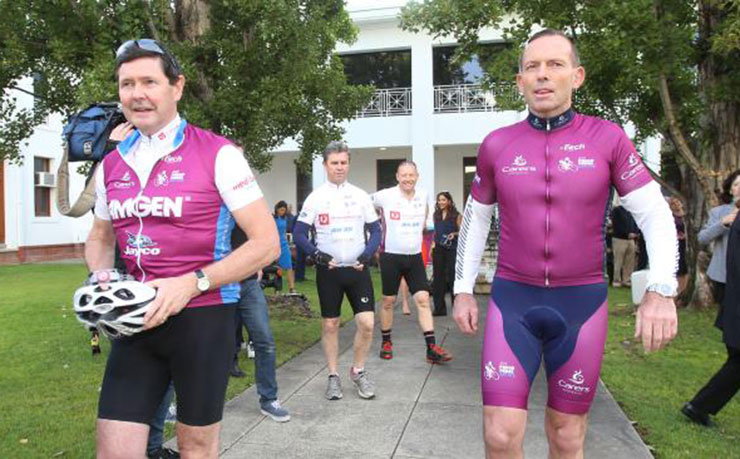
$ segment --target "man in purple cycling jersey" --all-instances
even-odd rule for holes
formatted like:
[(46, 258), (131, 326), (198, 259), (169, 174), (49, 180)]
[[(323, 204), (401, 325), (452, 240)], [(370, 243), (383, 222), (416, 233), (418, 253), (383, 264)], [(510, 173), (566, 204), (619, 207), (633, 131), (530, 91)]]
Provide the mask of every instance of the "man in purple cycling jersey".
[[(279, 256), (279, 242), (273, 219), (243, 153), (225, 138), (189, 124), (178, 115), (177, 105), (186, 82), (174, 57), (156, 40), (144, 39), (125, 42), (116, 53), (116, 75), (123, 112), (137, 130), (104, 159), (97, 173), (95, 219), (85, 245), (85, 258), (89, 268), (101, 281), (113, 265), (114, 246), (117, 240), (128, 273), (158, 290), (144, 318), (144, 331), (113, 341), (101, 390), (97, 426), (97, 456), (107, 458), (144, 457), (149, 424), (172, 379), (178, 399), (177, 439), (181, 457), (214, 458), (218, 456), (218, 436), (234, 342), (234, 315), (239, 296), (238, 283)], [(235, 222), (248, 235), (249, 241), (231, 253), (229, 236)]]
[(478, 331), (478, 307), (472, 291), (495, 203), (499, 205), (501, 228), (498, 265), (487, 314), (481, 366), (481, 379), (484, 407), (484, 435), (487, 457), (522, 457), (529, 389), (543, 358), (548, 378), (548, 401), (545, 420), (551, 458), (582, 458), (588, 410), (595, 394), (606, 336), (606, 286), (603, 270), (604, 222), (614, 188), (646, 236), (651, 265), (647, 292), (637, 312), (635, 336), (640, 337), (647, 353), (660, 349), (674, 338), (678, 327), (675, 307), (677, 242), (670, 211), (630, 141), (618, 125), (600, 119), (581, 115), (572, 110), (572, 93), (584, 83), (585, 73), (572, 40), (559, 31), (546, 29), (530, 37), (523, 51), (516, 83), (531, 112), (526, 120), (490, 133), (480, 146), (476, 174), (464, 214), (457, 254), (454, 318), (462, 332), (472, 335)]

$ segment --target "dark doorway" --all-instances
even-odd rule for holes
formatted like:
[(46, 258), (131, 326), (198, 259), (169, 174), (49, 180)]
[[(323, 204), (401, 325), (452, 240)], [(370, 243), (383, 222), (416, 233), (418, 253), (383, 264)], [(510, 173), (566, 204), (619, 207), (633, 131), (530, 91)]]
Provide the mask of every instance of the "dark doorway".
[(399, 164), (406, 160), (403, 158), (401, 159), (380, 159), (376, 160), (377, 173), (376, 190), (379, 190), (395, 186), (397, 183), (396, 176), (396, 172)]

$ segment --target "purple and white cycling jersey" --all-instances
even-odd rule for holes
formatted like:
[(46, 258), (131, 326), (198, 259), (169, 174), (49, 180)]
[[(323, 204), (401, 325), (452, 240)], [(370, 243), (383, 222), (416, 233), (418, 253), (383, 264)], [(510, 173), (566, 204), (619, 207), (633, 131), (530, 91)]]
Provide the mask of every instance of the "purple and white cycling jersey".
[[(119, 144), (117, 150), (106, 156), (97, 177), (95, 217), (111, 221), (127, 271), (138, 280), (148, 280), (185, 274), (227, 257), (231, 250), (230, 238), (234, 223), (231, 213), (263, 196), (242, 153), (226, 139), (208, 131), (195, 127), (177, 117), (154, 136), (146, 137), (137, 131)], [(238, 302), (240, 285), (233, 283), (205, 293), (191, 300), (187, 307), (214, 305)]]

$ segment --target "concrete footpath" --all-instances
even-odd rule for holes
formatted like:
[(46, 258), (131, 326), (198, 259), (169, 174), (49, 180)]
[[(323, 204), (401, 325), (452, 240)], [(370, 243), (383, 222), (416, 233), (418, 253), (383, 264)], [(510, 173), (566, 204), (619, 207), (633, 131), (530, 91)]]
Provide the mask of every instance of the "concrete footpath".
[[(430, 365), (425, 362), (423, 341), (412, 305), (412, 316), (404, 316), (397, 307), (393, 332), (395, 358), (389, 361), (379, 359), (380, 334), (377, 330), (366, 369), (377, 386), (375, 400), (360, 400), (348, 375), (352, 359), (351, 345), (355, 327), (348, 323), (340, 332), (340, 373), (345, 397), (337, 402), (324, 399), (327, 375), (321, 344), (316, 344), (278, 369), (277, 374), (281, 399), (292, 415), (291, 422), (279, 424), (259, 414), (257, 389), (252, 387), (226, 405), (221, 436), (221, 455), (225, 458), (349, 458), (484, 458), (479, 366), (481, 336), (470, 338), (461, 334), (450, 317), (434, 318), (438, 342), (454, 354), (454, 360), (444, 365)], [(636, 459), (653, 457), (604, 386), (600, 384), (591, 414), (586, 443), (586, 457), (598, 457)], [(547, 444), (543, 427), (546, 387), (541, 369), (531, 394), (529, 402), (529, 417), (525, 441), (525, 456), (529, 458), (547, 458)], [(480, 306), (485, 305), (485, 297), (479, 297)]]

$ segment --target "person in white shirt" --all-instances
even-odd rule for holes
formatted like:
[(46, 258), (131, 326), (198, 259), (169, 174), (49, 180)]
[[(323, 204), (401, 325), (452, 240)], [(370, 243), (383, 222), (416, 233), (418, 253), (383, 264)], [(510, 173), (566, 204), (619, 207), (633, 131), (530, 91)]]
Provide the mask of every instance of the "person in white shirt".
[[(337, 400), (343, 397), (338, 370), (338, 335), (340, 323), (340, 308), (345, 294), (354, 312), (357, 328), (354, 343), (354, 361), (349, 376), (355, 384), (360, 398), (371, 399), (375, 394), (375, 386), (364, 369), (366, 356), (371, 345), (374, 322), (374, 293), (369, 271), (369, 263), (380, 242), (380, 227), (377, 215), (368, 195), (361, 189), (347, 182), (350, 158), (349, 150), (346, 142), (336, 141), (330, 143), (323, 152), (324, 166), (328, 181), (309, 195), (304, 203), (295, 226), (294, 235), (296, 243), (307, 254), (313, 257), (316, 267), (316, 281), (322, 317), (322, 342), (329, 372), (328, 384), (325, 396), (330, 400)], [(309, 242), (308, 235), (311, 225), (316, 229), (316, 244)], [(366, 230), (370, 235), (366, 241)]]
[(381, 309), (379, 310), (382, 338), (380, 357), (386, 360), (393, 359), (393, 348), (391, 336), (393, 320), (393, 310), (401, 279), (405, 279), (418, 310), (418, 319), (426, 345), (426, 360), (431, 363), (441, 363), (451, 360), (452, 355), (436, 344), (433, 319), (430, 306), (429, 283), (427, 279), (421, 252), (423, 232), (430, 214), (427, 194), (425, 190), (415, 187), (419, 177), (416, 165), (411, 161), (404, 161), (399, 164), (396, 174), (397, 186), (380, 190), (372, 195), (373, 205), (382, 211), (384, 227), (384, 250), (380, 257), (380, 264), (383, 296)]

